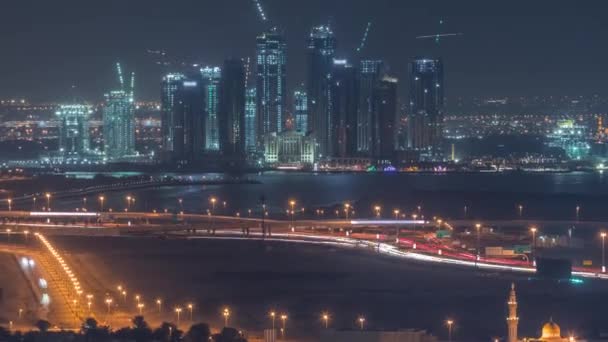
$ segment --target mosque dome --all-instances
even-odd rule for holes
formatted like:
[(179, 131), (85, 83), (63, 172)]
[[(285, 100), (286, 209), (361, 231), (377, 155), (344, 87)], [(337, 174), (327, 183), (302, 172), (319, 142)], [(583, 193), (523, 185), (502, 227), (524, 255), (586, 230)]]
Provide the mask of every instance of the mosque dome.
[(549, 322), (543, 325), (542, 330), (542, 339), (559, 338), (561, 338), (561, 331), (559, 325), (558, 325), (551, 320)]

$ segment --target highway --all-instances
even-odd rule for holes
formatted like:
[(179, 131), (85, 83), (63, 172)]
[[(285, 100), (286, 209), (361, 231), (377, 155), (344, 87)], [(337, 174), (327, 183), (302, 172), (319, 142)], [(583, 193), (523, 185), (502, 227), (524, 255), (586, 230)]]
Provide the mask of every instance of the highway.
[[(38, 229), (53, 234), (96, 235), (140, 235), (177, 234), (191, 238), (200, 238), (279, 239), (302, 243), (334, 244), (338, 246), (372, 248), (381, 253), (395, 257), (423, 262), (447, 264), (491, 270), (530, 273), (535, 272), (535, 268), (528, 261), (503, 258), (488, 258), (476, 255), (467, 250), (454, 247), (428, 233), (429, 229), (451, 229), (455, 227), (473, 227), (476, 221), (466, 220), (445, 222), (398, 219), (354, 219), (284, 220), (247, 217), (209, 215), (189, 213), (181, 214), (151, 212), (47, 212), (1, 211), (0, 216), (13, 221), (6, 226)], [(572, 221), (539, 221), (517, 220), (515, 221), (484, 221), (484, 226), (502, 225), (526, 227), (530, 225), (570, 225)], [(599, 269), (574, 267), (574, 275), (584, 277), (608, 279)], [(603, 226), (603, 222), (586, 222), (591, 227)]]

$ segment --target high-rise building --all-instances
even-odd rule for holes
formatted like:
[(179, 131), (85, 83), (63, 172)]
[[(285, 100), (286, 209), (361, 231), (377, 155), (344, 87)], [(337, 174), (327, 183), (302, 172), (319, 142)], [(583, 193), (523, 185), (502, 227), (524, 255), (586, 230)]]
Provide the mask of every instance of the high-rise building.
[(107, 158), (110, 160), (117, 160), (125, 157), (134, 155), (135, 151), (135, 121), (133, 93), (122, 90), (115, 90), (105, 95), (105, 106), (103, 112), (104, 150)]
[(257, 126), (256, 117), (256, 111), (257, 107), (256, 98), (256, 88), (249, 88), (246, 92), (245, 117), (245, 141), (246, 149), (247, 153), (252, 153), (256, 152), (257, 146), (257, 139), (256, 130)]
[(305, 135), (308, 131), (308, 97), (306, 91), (300, 89), (294, 92), (294, 108), (295, 130)]
[(220, 149), (224, 155), (234, 157), (244, 156), (246, 151), (245, 146), (245, 136), (246, 132), (245, 125), (245, 108), (246, 104), (245, 97), (245, 68), (241, 59), (230, 59), (225, 61), (223, 71), (220, 93), (220, 113), (219, 120), (220, 136)]
[(209, 151), (219, 151), (219, 134), (218, 117), (219, 95), (219, 90), (221, 78), (221, 68), (217, 67), (205, 67), (200, 70), (201, 72), (205, 94), (207, 116), (206, 117), (205, 127), (206, 133), (205, 149)]
[(330, 115), (330, 95), (331, 74), (336, 46), (336, 40), (333, 32), (329, 26), (319, 26), (313, 28), (308, 39), (307, 74), (307, 83), (306, 87), (308, 99), (308, 122), (307, 129), (312, 132), (318, 147), (317, 152), (320, 157), (327, 157), (329, 153)]
[(384, 62), (381, 60), (373, 60), (368, 59), (360, 61), (359, 80), (360, 84), (359, 109), (357, 120), (357, 151), (362, 155), (371, 155), (372, 134), (373, 96), (374, 89), (378, 84), (380, 80), (384, 75), (385, 71)]
[(329, 156), (341, 158), (355, 157), (357, 153), (357, 117), (359, 98), (359, 87), (357, 69), (350, 64), (345, 60), (334, 60), (331, 79), (330, 94), (331, 94), (330, 103), (330, 126), (329, 139), (330, 143), (329, 150)]
[(391, 160), (394, 154), (396, 147), (396, 131), (397, 109), (397, 95), (398, 81), (397, 79), (385, 76), (374, 86), (372, 94), (373, 104), (372, 102), (371, 141), (371, 147), (370, 145), (371, 156), (378, 160)]
[(205, 128), (206, 116), (205, 93), (205, 87), (199, 75), (195, 77), (184, 79), (175, 94), (175, 102), (172, 111), (174, 127), (173, 126), (174, 138), (172, 156), (171, 160), (182, 163), (188, 163), (201, 158), (203, 154), (205, 146)]
[(185, 79), (185, 75), (178, 73), (170, 73), (163, 77), (161, 85), (161, 129), (163, 158), (170, 158), (171, 154), (174, 149), (174, 144), (175, 134), (174, 130), (175, 126), (175, 120), (173, 110), (175, 102), (175, 95)]
[(410, 90), (409, 96), (408, 139), (408, 148), (419, 152), (422, 159), (431, 160), (442, 160), (444, 109), (444, 94), (443, 85), (444, 81), (443, 70), (443, 62), (439, 59), (417, 58), (409, 64)]
[(59, 150), (60, 154), (66, 157), (87, 155), (90, 151), (89, 122), (93, 111), (91, 105), (77, 104), (69, 104), (60, 106), (56, 113), (59, 123)]
[(284, 113), (285, 109), (287, 89), (286, 86), (286, 43), (283, 35), (277, 28), (273, 28), (257, 36), (257, 78), (256, 82), (257, 100), (257, 114), (258, 126), (257, 128), (258, 140), (262, 144), (262, 137), (267, 134), (281, 132), (283, 128), (285, 117)]
[(313, 137), (309, 135), (307, 136), (294, 131), (286, 131), (279, 134), (270, 134), (265, 136), (264, 141), (264, 156), (265, 162), (269, 165), (280, 165), (284, 167), (296, 168), (305, 167), (311, 167), (315, 162), (315, 154), (316, 144)]

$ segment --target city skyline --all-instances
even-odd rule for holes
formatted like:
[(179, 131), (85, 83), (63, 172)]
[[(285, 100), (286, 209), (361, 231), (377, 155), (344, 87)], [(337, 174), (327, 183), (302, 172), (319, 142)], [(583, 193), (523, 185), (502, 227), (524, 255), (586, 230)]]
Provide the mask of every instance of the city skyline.
[[(271, 0), (262, 3), (269, 19), (265, 22), (260, 21), (253, 2), (230, 0), (214, 5), (214, 11), (203, 11), (210, 3), (184, 1), (184, 7), (203, 10), (186, 13), (175, 6), (159, 2), (133, 2), (126, 4), (110, 1), (103, 4), (88, 4), (86, 8), (71, 0), (64, 0), (65, 7), (55, 4), (38, 4), (29, 7), (27, 2), (11, 3), (0, 27), (7, 53), (1, 57), (0, 72), (6, 81), (0, 87), (1, 97), (23, 96), (38, 100), (83, 98), (89, 100), (101, 100), (105, 90), (115, 77), (111, 65), (118, 60), (131, 66), (138, 74), (137, 92), (144, 100), (158, 100), (158, 94), (153, 85), (160, 79), (161, 71), (155, 64), (156, 56), (145, 53), (147, 49), (167, 51), (168, 59), (181, 59), (206, 65), (220, 65), (226, 57), (253, 57), (255, 53), (255, 37), (271, 26), (277, 26), (284, 31), (289, 48), (287, 54), (287, 83), (290, 90), (305, 80), (306, 38), (311, 27), (331, 22), (338, 43), (337, 54), (354, 61), (358, 57), (386, 59), (390, 73), (403, 80), (407, 73), (407, 61), (420, 54), (444, 58), (451, 96), (485, 95), (576, 94), (594, 94), (600, 92), (602, 81), (608, 70), (603, 64), (608, 52), (601, 42), (607, 28), (601, 26), (600, 15), (607, 5), (597, 3), (579, 7), (565, 2), (536, 2), (525, 7), (525, 13), (517, 3), (488, 5), (477, 1), (455, 4), (440, 1), (430, 5), (406, 5), (383, 0), (372, 5), (364, 1), (335, 1), (328, 3), (317, 1), (287, 4)], [(447, 37), (436, 44), (434, 40), (414, 39), (419, 35), (450, 32), (464, 33), (456, 37)], [(357, 52), (367, 24), (372, 22), (364, 48)], [(83, 18), (79, 23), (68, 21), (69, 16)], [(19, 29), (26, 21), (32, 26), (27, 30)], [(583, 55), (586, 63), (572, 63)], [(398, 97), (403, 100), (406, 89), (401, 89)], [(296, 13), (298, 20), (288, 20)], [(40, 63), (39, 55), (44, 56), (44, 63)]]

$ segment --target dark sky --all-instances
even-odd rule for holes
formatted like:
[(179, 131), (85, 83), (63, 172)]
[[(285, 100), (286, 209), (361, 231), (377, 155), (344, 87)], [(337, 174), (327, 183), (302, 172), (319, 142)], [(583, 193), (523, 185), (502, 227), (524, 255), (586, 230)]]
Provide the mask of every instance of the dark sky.
[[(305, 40), (311, 26), (332, 20), (338, 40), (340, 57), (352, 58), (367, 22), (372, 19), (374, 23), (364, 55), (387, 59), (394, 74), (402, 80), (401, 94), (406, 92), (407, 61), (414, 56), (431, 53), (443, 57), (445, 63), (447, 96), (560, 95), (604, 95), (608, 78), (608, 1), (542, 0), (477, 1), (457, 0), (433, 1), (389, 0), (261, 0), (271, 22), (285, 29), (288, 45), (288, 82), (291, 87), (305, 80)], [(36, 100), (62, 100), (72, 97), (71, 85), (76, 85), (76, 94), (88, 100), (100, 100), (104, 91), (116, 86), (114, 63), (120, 59), (126, 69), (136, 71), (138, 99), (157, 100), (160, 70), (146, 53), (146, 49), (164, 49), (174, 56), (218, 65), (226, 57), (254, 56), (256, 34), (264, 29), (250, 0), (3, 0), (0, 12), (0, 98), (23, 96)], [(443, 32), (464, 32), (462, 37), (446, 39), (440, 45), (413, 39), (416, 35), (436, 33), (440, 18), (445, 21)]]

